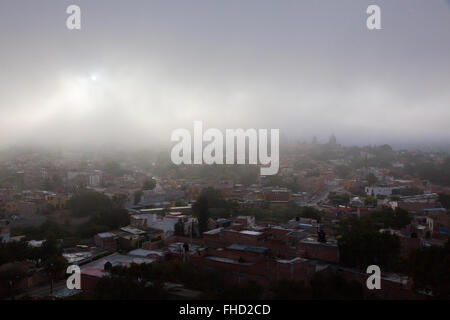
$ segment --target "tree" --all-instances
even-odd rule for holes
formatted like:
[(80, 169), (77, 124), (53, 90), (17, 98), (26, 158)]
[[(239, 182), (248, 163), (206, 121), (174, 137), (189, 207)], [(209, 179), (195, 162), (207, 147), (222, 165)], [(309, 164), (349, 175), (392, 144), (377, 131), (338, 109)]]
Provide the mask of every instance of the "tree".
[(375, 206), (377, 205), (377, 201), (376, 197), (372, 196), (369, 196), (365, 197), (364, 201), (364, 205), (367, 206)]
[(139, 204), (140, 200), (141, 202), (142, 190), (139, 190), (135, 192), (134, 195), (134, 203), (135, 205)]
[(444, 299), (450, 299), (450, 241), (449, 239), (444, 247), (436, 246), (424, 247), (413, 251), (408, 261), (409, 263), (409, 273), (413, 280), (415, 290), (424, 290), (431, 291), (435, 298)]
[(67, 268), (68, 263), (66, 259), (59, 255), (55, 255), (45, 260), (43, 267), (49, 279), (50, 285), (50, 294), (54, 293), (53, 292), (53, 282), (61, 277)]
[(195, 215), (197, 216), (199, 224), (199, 230), (200, 234), (208, 230), (208, 225), (210, 216), (208, 203), (208, 199), (206, 195), (200, 195), (196, 202), (195, 203), (193, 209)]
[(61, 250), (58, 245), (57, 241), (52, 237), (51, 237), (46, 240), (38, 250), (39, 252), (39, 257), (43, 260), (49, 259), (49, 258), (60, 255), (61, 254)]
[(80, 194), (76, 195), (69, 200), (68, 205), (71, 210), (78, 216), (86, 216), (92, 213), (104, 212), (113, 209), (113, 204), (109, 197), (103, 194), (94, 191), (88, 190), (83, 190)]
[[(213, 212), (219, 212), (222, 216), (226, 212), (231, 213), (231, 208), (229, 202), (224, 200), (220, 191), (220, 190), (209, 187), (202, 190), (197, 200), (193, 206), (193, 211), (194, 215), (198, 218), (199, 224), (199, 228), (200, 234), (208, 230), (208, 224)], [(223, 210), (216, 210), (221, 209)]]
[(347, 194), (343, 193), (339, 194), (334, 192), (330, 192), (328, 196), (328, 199), (335, 205), (346, 205), (348, 204), (350, 200), (350, 196)]
[(153, 190), (156, 186), (156, 181), (152, 178), (153, 179), (145, 180), (143, 184), (142, 190)]
[(363, 219), (376, 224), (383, 224), (384, 227), (397, 229), (401, 229), (405, 227), (410, 224), (411, 220), (410, 213), (406, 210), (401, 208), (397, 208), (393, 211), (392, 208), (383, 208), (383, 210), (373, 212), (368, 216), (364, 217)]
[(32, 257), (33, 253), (32, 254), (33, 248), (29, 247), (26, 241), (16, 242), (14, 241), (6, 243), (0, 242), (0, 265), (2, 265), (10, 262), (19, 261), (25, 260)]
[(0, 267), (0, 287), (9, 288), (9, 294), (12, 300), (14, 298), (14, 289), (15, 285), (27, 276), (27, 269), (22, 263), (18, 262), (13, 262), (5, 264)]
[(376, 176), (372, 173), (369, 173), (366, 178), (367, 181), (370, 186), (371, 184), (371, 186), (376, 184), (378, 180)]
[(300, 217), (314, 219), (318, 221), (316, 222), (320, 222), (322, 217), (320, 211), (312, 207), (302, 207), (300, 211)]
[(378, 231), (374, 223), (367, 219), (359, 220), (355, 218), (351, 218), (340, 223), (337, 233), (338, 243), (341, 263), (346, 266), (359, 268), (364, 271), (367, 266), (374, 264), (386, 271), (392, 270), (396, 267), (399, 260), (400, 252), (400, 240), (398, 236), (386, 232), (382, 233)]
[(175, 223), (174, 230), (175, 228), (174, 232), (176, 236), (184, 236), (184, 231), (185, 229), (183, 221), (180, 218), (176, 224)]

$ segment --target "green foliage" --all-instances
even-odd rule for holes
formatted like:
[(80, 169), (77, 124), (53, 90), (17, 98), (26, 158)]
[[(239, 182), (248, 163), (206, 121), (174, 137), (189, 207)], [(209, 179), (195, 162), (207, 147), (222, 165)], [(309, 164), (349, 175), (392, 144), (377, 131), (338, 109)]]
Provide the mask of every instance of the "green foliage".
[(37, 248), (37, 256), (43, 260), (45, 261), (54, 257), (60, 256), (62, 253), (62, 251), (57, 241), (53, 238), (49, 238), (44, 242), (40, 248)]
[(12, 242), (4, 243), (0, 242), (0, 265), (10, 262), (26, 260), (27, 259), (34, 258), (35, 254), (33, 248), (29, 247), (26, 241), (21, 241), (19, 242)]
[(447, 157), (443, 163), (419, 162), (415, 165), (409, 166), (406, 171), (409, 173), (419, 177), (422, 179), (428, 180), (434, 183), (448, 186), (450, 183), (450, 157)]
[(279, 175), (268, 175), (270, 176), (265, 176), (263, 180), (263, 186), (266, 187), (283, 187), (284, 183), (283, 178), (283, 176)]
[(174, 230), (175, 228), (174, 232), (176, 236), (184, 236), (184, 233), (185, 229), (183, 221), (180, 218), (176, 224), (175, 223)]
[(73, 197), (69, 202), (69, 206), (75, 215), (80, 216), (89, 216), (91, 220), (79, 226), (79, 227), (76, 235), (80, 237), (90, 237), (97, 233), (119, 228), (129, 224), (129, 217), (127, 211), (121, 207), (123, 203), (122, 199), (114, 199), (112, 200), (107, 196), (91, 190), (85, 190)]
[(61, 248), (56, 240), (51, 238), (45, 241), (41, 247), (29, 247), (26, 241), (0, 243), (0, 265), (5, 263), (28, 260), (32, 260), (36, 261), (39, 259), (44, 262), (56, 256), (61, 256), (62, 252)]
[(67, 268), (68, 264), (67, 260), (61, 256), (59, 255), (52, 255), (46, 259), (43, 265), (45, 271), (51, 280), (52, 279), (59, 279), (63, 275)]
[(101, 212), (109, 211), (113, 208), (113, 204), (109, 197), (100, 193), (94, 191), (88, 190), (83, 190), (81, 193), (74, 196), (68, 201), (68, 207), (72, 210), (75, 215), (82, 217)]
[(153, 190), (156, 186), (156, 181), (153, 179), (148, 179), (150, 180), (145, 180), (142, 187), (142, 190)]
[(301, 206), (300, 211), (298, 216), (304, 218), (309, 218), (317, 220), (317, 222), (321, 222), (322, 215), (321, 215), (320, 211), (312, 207), (302, 207)]
[(101, 194), (89, 191), (73, 198), (72, 208), (75, 210), (74, 214), (82, 212), (87, 212), (88, 204), (93, 204), (94, 210), (90, 211), (89, 220), (78, 227), (75, 232), (69, 232), (67, 226), (53, 222), (46, 222), (37, 227), (33, 227), (13, 228), (12, 233), (16, 235), (26, 235), (27, 239), (32, 240), (37, 240), (53, 238), (61, 239), (72, 238), (88, 238), (98, 233), (107, 231), (125, 226), (129, 224), (129, 216), (126, 210), (121, 208), (116, 205), (107, 197)]
[(393, 189), (392, 193), (393, 195), (408, 196), (423, 194), (423, 190), (419, 189), (420, 188), (410, 187), (412, 188), (407, 188)]
[(367, 196), (364, 200), (364, 205), (367, 206), (375, 206), (377, 205), (377, 201), (376, 197), (371, 196)]
[(335, 205), (346, 205), (348, 204), (350, 200), (350, 196), (348, 194), (340, 193), (330, 192), (328, 196), (328, 199)]
[[(0, 288), (5, 289), (9, 287), (11, 283), (13, 287), (19, 282), (23, 279), (28, 276), (28, 272), (27, 268), (23, 265), (19, 263), (11, 263), (2, 266), (2, 270), (0, 272)], [(4, 298), (6, 293), (5, 290), (0, 290), (0, 298)], [(14, 291), (9, 292), (14, 296)]]
[(370, 220), (360, 220), (352, 218), (341, 222), (338, 231), (338, 241), (341, 263), (346, 266), (359, 268), (363, 271), (368, 266), (374, 264), (379, 266), (385, 271), (393, 270), (396, 266), (398, 262), (400, 253), (400, 240), (397, 235), (392, 235), (389, 233), (380, 233), (375, 226)]
[(137, 205), (141, 200), (142, 194), (142, 190), (139, 190), (135, 192), (134, 195), (134, 204)]
[(387, 228), (401, 229), (405, 227), (410, 224), (411, 220), (410, 214), (407, 210), (399, 208), (392, 210), (392, 208), (383, 208), (383, 210), (373, 212), (370, 215), (363, 218), (373, 223), (377, 223), (382, 224)]
[(431, 290), (435, 298), (442, 299), (450, 299), (450, 239), (444, 247), (435, 246), (425, 247), (415, 250), (411, 255), (409, 261), (409, 273), (413, 280), (415, 289), (420, 290)]
[(55, 222), (47, 221), (39, 226), (18, 227), (14, 227), (11, 231), (13, 235), (25, 235), (28, 240), (41, 240), (51, 238), (65, 238), (71, 234), (62, 226)]
[(199, 226), (199, 230), (200, 234), (208, 230), (209, 219), (210, 217), (209, 207), (209, 203), (208, 199), (206, 195), (200, 195), (193, 207), (193, 210), (194, 214), (198, 219)]
[[(209, 218), (213, 217), (212, 212), (219, 213), (219, 215), (224, 215), (224, 212), (231, 212), (231, 206), (229, 202), (223, 199), (221, 191), (210, 187), (209, 188), (203, 189), (193, 206), (193, 211), (194, 215), (198, 218), (200, 234), (208, 230), (208, 226)], [(213, 210), (215, 209), (225, 209), (223, 210)]]
[(129, 215), (125, 209), (111, 209), (113, 210), (98, 213), (98, 214), (91, 217), (89, 221), (79, 226), (77, 234), (83, 238), (90, 237), (98, 233), (107, 231), (125, 226), (129, 224)]

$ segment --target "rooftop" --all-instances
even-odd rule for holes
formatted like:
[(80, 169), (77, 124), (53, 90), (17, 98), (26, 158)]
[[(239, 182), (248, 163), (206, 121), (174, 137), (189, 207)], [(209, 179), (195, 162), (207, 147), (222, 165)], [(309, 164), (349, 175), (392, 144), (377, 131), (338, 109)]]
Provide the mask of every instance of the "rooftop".
[(217, 228), (212, 230), (210, 230), (209, 231), (202, 233), (205, 234), (211, 235), (220, 233), (224, 228), (220, 227), (221, 228)]
[(254, 231), (246, 230), (242, 230), (244, 231), (240, 231), (240, 233), (249, 235), (253, 235), (258, 236), (263, 234), (262, 232)]
[(246, 262), (239, 262), (238, 260), (234, 260), (229, 258), (220, 257), (212, 256), (207, 256), (206, 259), (215, 261), (220, 262), (232, 264), (235, 264), (249, 266), (253, 265), (252, 263)]
[(154, 250), (136, 249), (129, 252), (128, 255), (135, 256), (146, 257), (152, 255), (163, 256), (163, 252)]
[(145, 234), (146, 232), (144, 231), (133, 227), (127, 226), (128, 227), (124, 227), (120, 228), (120, 230), (130, 233), (134, 234), (135, 235)]
[(105, 233), (101, 233), (97, 234), (98, 237), (103, 238), (107, 238), (114, 237), (115, 235), (114, 233), (108, 232), (103, 232)]
[(106, 262), (110, 262), (114, 266), (122, 266), (129, 267), (132, 263), (139, 264), (147, 263), (149, 264), (154, 262), (155, 260), (150, 258), (146, 258), (127, 255), (117, 254), (119, 253), (115, 253), (97, 260), (91, 262), (81, 267), (83, 271), (90, 269), (99, 269), (103, 270)]
[(227, 247), (228, 249), (244, 251), (260, 253), (263, 253), (268, 251), (268, 248), (262, 247), (253, 246), (249, 246), (238, 244), (233, 244)]

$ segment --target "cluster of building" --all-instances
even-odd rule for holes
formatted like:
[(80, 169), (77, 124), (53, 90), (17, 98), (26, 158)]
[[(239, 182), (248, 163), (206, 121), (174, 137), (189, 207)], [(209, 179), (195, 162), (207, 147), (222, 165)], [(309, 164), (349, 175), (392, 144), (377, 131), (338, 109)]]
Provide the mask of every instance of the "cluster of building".
[[(270, 178), (258, 177), (250, 184), (224, 177), (213, 179), (198, 179), (183, 173), (182, 179), (172, 170), (155, 177), (156, 185), (148, 190), (143, 189), (144, 182), (155, 175), (151, 172), (126, 163), (122, 166), (124, 173), (112, 175), (104, 161), (96, 159), (85, 161), (68, 158), (48, 160), (35, 155), (15, 157), (15, 161), (0, 164), (0, 169), (15, 173), (7, 179), (1, 179), (0, 200), (0, 242), (11, 242), (10, 223), (22, 217), (40, 217), (49, 210), (64, 210), (73, 193), (82, 186), (114, 198), (120, 195), (124, 200), (123, 206), (129, 211), (129, 226), (96, 234), (92, 239), (84, 239), (84, 245), (66, 249), (64, 255), (69, 262), (79, 264), (82, 269), (83, 288), (91, 291), (97, 281), (108, 274), (109, 267), (119, 265), (128, 266), (134, 263), (151, 263), (173, 259), (188, 261), (200, 269), (211, 270), (223, 274), (230, 284), (254, 280), (266, 286), (280, 279), (301, 280), (307, 282), (318, 273), (338, 273), (350, 280), (360, 281), (363, 285), (368, 275), (357, 270), (339, 266), (339, 250), (333, 231), (337, 222), (350, 217), (364, 217), (385, 207), (407, 209), (413, 219), (408, 226), (400, 230), (382, 227), (380, 231), (396, 234), (401, 238), (401, 254), (405, 258), (414, 250), (423, 246), (444, 244), (450, 236), (450, 219), (437, 194), (450, 191), (448, 187), (424, 181), (403, 171), (408, 164), (408, 157), (400, 157), (387, 168), (364, 166), (345, 175), (340, 172), (354, 160), (369, 161), (376, 159), (376, 155), (366, 151), (351, 152), (337, 144), (334, 136), (324, 147), (317, 144), (299, 144), (297, 152), (283, 154), (280, 160), (280, 172), (276, 183), (271, 183)], [(192, 204), (204, 189), (209, 187), (219, 190), (224, 199), (232, 201), (241, 209), (248, 208), (272, 209), (305, 206), (316, 208), (321, 212), (321, 224), (314, 219), (296, 218), (284, 224), (259, 221), (250, 216), (230, 217), (210, 220), (209, 228), (200, 238), (197, 220), (192, 214)], [(382, 281), (387, 289), (382, 292), (387, 297), (407, 297), (412, 294), (410, 280), (398, 275), (385, 274)], [(324, 148), (337, 156), (335, 160), (322, 160), (318, 156), (309, 166), (308, 152), (316, 152)], [(338, 206), (328, 198), (331, 193), (348, 194), (349, 202)], [(46, 185), (51, 186), (53, 191), (44, 191)], [(36, 247), (43, 242), (29, 242)], [(438, 157), (432, 161), (442, 161)]]
[[(231, 219), (218, 219), (214, 221), (216, 228), (203, 233), (203, 238), (172, 235), (159, 238), (153, 242), (144, 236), (150, 229), (149, 224), (153, 226), (162, 221), (155, 221), (150, 217), (150, 222), (141, 222), (149, 218), (149, 214), (143, 212), (141, 217), (136, 217), (140, 214), (133, 214), (139, 228), (131, 227), (122, 228), (119, 232), (102, 233), (95, 236), (95, 242), (97, 246), (114, 252), (97, 260), (82, 265), (82, 288), (87, 291), (92, 290), (101, 278), (109, 275), (109, 269), (113, 266), (128, 266), (132, 264), (151, 263), (168, 260), (188, 261), (201, 270), (212, 271), (223, 276), (230, 285), (251, 281), (255, 281), (266, 287), (279, 280), (286, 279), (309, 282), (317, 273), (330, 274), (339, 274), (350, 280), (357, 281), (364, 285), (368, 275), (358, 270), (339, 266), (339, 249), (336, 241), (331, 234), (327, 234), (322, 226), (313, 219), (300, 218), (291, 220), (286, 225), (256, 224), (254, 217), (242, 216)], [(405, 277), (393, 274), (383, 274), (382, 282), (385, 289), (381, 294), (386, 298), (413, 297), (411, 281)], [(165, 217), (181, 219), (191, 218), (188, 213), (167, 213)], [(134, 244), (131, 248), (128, 242), (124, 247), (121, 239), (127, 238), (127, 234), (136, 237)], [(140, 236), (142, 241), (137, 240)]]

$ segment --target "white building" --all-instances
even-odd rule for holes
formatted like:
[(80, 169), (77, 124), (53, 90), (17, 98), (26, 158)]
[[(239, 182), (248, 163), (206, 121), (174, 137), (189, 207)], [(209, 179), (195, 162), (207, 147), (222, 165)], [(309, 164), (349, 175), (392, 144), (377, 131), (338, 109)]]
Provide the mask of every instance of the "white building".
[(101, 179), (101, 173), (96, 171), (95, 173), (89, 176), (89, 185), (95, 187), (100, 185)]
[(189, 235), (191, 232), (192, 225), (196, 220), (189, 215), (178, 212), (172, 212), (162, 216), (155, 213), (142, 214), (134, 215), (130, 216), (130, 222), (132, 226), (138, 228), (140, 227), (145, 228), (145, 227), (157, 229), (162, 230), (165, 238), (169, 237), (173, 235), (175, 231), (175, 225), (181, 220), (184, 224), (184, 231), (186, 235)]
[(381, 186), (368, 186), (370, 187), (365, 187), (365, 189), (366, 195), (371, 196), (385, 196), (387, 197), (392, 195), (392, 190), (397, 189), (399, 189), (397, 187)]

